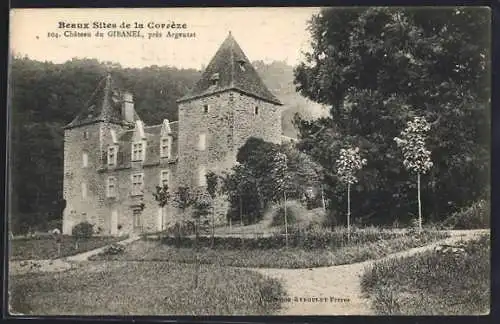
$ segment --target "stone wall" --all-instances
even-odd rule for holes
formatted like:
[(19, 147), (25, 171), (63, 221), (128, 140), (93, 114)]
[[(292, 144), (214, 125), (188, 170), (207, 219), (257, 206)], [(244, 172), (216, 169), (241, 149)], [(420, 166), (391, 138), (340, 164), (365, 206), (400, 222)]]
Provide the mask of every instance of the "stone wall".
[[(106, 146), (112, 143), (109, 129), (113, 128), (118, 132), (120, 127), (115, 125), (95, 124), (65, 131), (64, 168), (64, 194), (67, 204), (63, 218), (63, 234), (70, 234), (73, 226), (83, 221), (87, 221), (93, 224), (95, 229), (100, 229), (101, 235), (110, 235), (119, 231), (113, 231), (111, 227), (112, 223), (111, 216), (114, 210), (117, 214), (117, 220), (116, 225), (121, 225), (121, 231), (126, 233), (158, 231), (161, 224), (158, 204), (154, 199), (153, 194), (160, 183), (160, 170), (169, 169), (171, 186), (175, 186), (176, 165), (165, 163), (143, 168), (142, 163), (133, 163), (130, 168), (108, 170), (104, 168), (101, 159), (102, 154), (106, 152)], [(144, 172), (144, 192), (142, 196), (131, 196), (132, 187), (131, 174)], [(107, 198), (107, 180), (110, 175), (117, 179), (117, 198)], [(134, 206), (144, 202), (145, 208), (141, 214), (141, 226), (134, 228)], [(171, 206), (167, 206), (164, 215), (163, 224), (172, 222), (176, 212)], [(88, 168), (83, 168), (82, 152), (88, 152)], [(82, 198), (82, 182), (87, 185), (87, 199)], [(88, 139), (83, 138), (83, 131), (88, 131)]]
[[(179, 172), (178, 176), (179, 182), (191, 186), (196, 185), (197, 173), (199, 165), (205, 165), (207, 171), (211, 170), (217, 173), (231, 168), (236, 162), (235, 158), (238, 150), (246, 141), (250, 137), (255, 136), (271, 142), (281, 143), (281, 107), (250, 96), (245, 95), (235, 91), (220, 93), (182, 103), (179, 106)], [(199, 135), (205, 133), (207, 143), (205, 151), (199, 151), (197, 147)], [(204, 107), (209, 104), (209, 113), (204, 113)], [(259, 108), (259, 114), (255, 115), (255, 107)]]
[[(73, 226), (83, 221), (95, 222), (99, 228), (105, 224), (100, 214), (100, 199), (104, 186), (102, 183), (100, 174), (96, 172), (100, 165), (100, 124), (94, 124), (65, 130), (64, 147), (64, 197), (67, 203), (63, 217), (63, 234), (70, 234)], [(84, 151), (88, 156), (88, 163), (87, 167), (83, 168), (83, 155)], [(87, 190), (87, 198), (82, 198), (82, 184), (86, 184)], [(84, 139), (84, 132), (87, 132), (88, 138)]]

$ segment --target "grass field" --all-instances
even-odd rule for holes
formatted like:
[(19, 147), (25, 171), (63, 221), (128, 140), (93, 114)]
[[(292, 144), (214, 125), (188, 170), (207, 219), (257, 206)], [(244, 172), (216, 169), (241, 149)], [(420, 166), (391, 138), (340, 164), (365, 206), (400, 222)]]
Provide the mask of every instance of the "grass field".
[(373, 268), (366, 271), (362, 278), (362, 290), (371, 298), (374, 310), (380, 315), (463, 315), (488, 314), (490, 307), (490, 238), (488, 234), (474, 241), (468, 242), (465, 246), (465, 253), (453, 254), (444, 254), (433, 251), (426, 252), (415, 256), (377, 262)]
[(214, 264), (222, 266), (247, 267), (292, 268), (304, 268), (348, 264), (373, 259), (377, 259), (392, 253), (425, 245), (431, 242), (447, 237), (446, 233), (432, 232), (425, 232), (420, 235), (414, 234), (408, 234), (389, 239), (382, 239), (359, 244), (311, 249), (295, 248), (266, 248), (262, 249), (252, 248), (230, 248), (226, 246), (218, 247), (214, 249), (203, 247), (198, 250), (191, 247), (184, 247), (178, 248), (153, 241), (141, 241), (133, 243), (122, 255), (107, 255), (95, 256), (92, 260), (165, 261), (183, 263), (194, 263), (197, 255), (198, 261), (203, 264)]
[[(92, 270), (86, 267), (65, 272), (24, 276), (15, 276), (10, 279), (13, 309), (24, 314), (37, 315), (249, 315), (259, 315), (274, 314), (279, 308), (278, 299), (284, 295), (281, 285), (276, 281), (251, 271), (210, 266), (201, 266), (199, 271), (198, 288), (194, 285), (196, 271), (194, 265), (178, 264), (163, 262), (112, 262), (111, 264), (101, 263), (102, 269)], [(91, 267), (95, 267), (96, 263), (92, 263)]]
[(9, 241), (9, 256), (10, 260), (31, 260), (54, 259), (84, 252), (126, 239), (123, 237), (93, 237), (86, 239), (79, 240), (77, 249), (76, 247), (74, 238), (67, 236), (62, 236), (60, 251), (60, 255), (58, 252), (58, 247), (56, 242), (51, 236), (43, 236), (45, 237), (33, 238), (21, 238)]

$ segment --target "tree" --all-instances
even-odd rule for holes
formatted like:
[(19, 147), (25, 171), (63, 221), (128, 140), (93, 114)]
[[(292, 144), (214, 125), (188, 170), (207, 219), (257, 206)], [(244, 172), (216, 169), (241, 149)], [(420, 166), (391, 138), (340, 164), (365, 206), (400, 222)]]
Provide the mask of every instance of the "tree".
[(212, 201), (212, 213), (211, 230), (212, 228), (211, 235), (211, 243), (212, 249), (214, 245), (215, 229), (215, 202), (219, 188), (219, 178), (217, 174), (216, 174), (212, 171), (211, 171), (206, 174), (207, 191)]
[(401, 132), (401, 138), (397, 137), (394, 138), (398, 146), (402, 149), (404, 159), (403, 164), (407, 170), (417, 175), (418, 207), (418, 222), (419, 230), (422, 230), (422, 208), (420, 186), (420, 176), (425, 173), (431, 168), (433, 164), (430, 158), (431, 152), (425, 148), (425, 142), (427, 133), (430, 129), (429, 123), (422, 117), (415, 117), (407, 123), (407, 127)]
[(187, 221), (187, 217), (186, 213), (189, 208), (194, 204), (196, 200), (194, 196), (190, 187), (186, 186), (179, 186), (175, 192), (173, 198), (173, 202), (175, 203), (176, 207), (180, 209), (182, 214), (181, 216), (182, 218), (176, 222), (177, 232), (177, 241), (180, 245), (180, 238), (181, 238), (184, 225)]
[(342, 182), (347, 185), (347, 223), (348, 241), (350, 238), (350, 214), (351, 210), (350, 201), (350, 195), (351, 185), (357, 182), (356, 172), (362, 169), (363, 166), (367, 163), (366, 159), (362, 159), (359, 153), (359, 147), (354, 148), (340, 149), (340, 158), (336, 161), (337, 171), (337, 175)]
[[(433, 155), (434, 166), (430, 174), (429, 189), (422, 192), (422, 201), (429, 203), (431, 215), (436, 218), (445, 216), (486, 195), (489, 170), (489, 113), (491, 88), (490, 83), (490, 14), (487, 8), (395, 8), (391, 7), (359, 8), (324, 8), (310, 20), (311, 50), (305, 54), (305, 60), (295, 69), (295, 80), (298, 91), (307, 98), (330, 107), (330, 116), (314, 120), (296, 119), (301, 139), (297, 146), (309, 155), (325, 169), (325, 189), (330, 197), (340, 194), (332, 162), (344, 145), (355, 145), (362, 149), (370, 163), (362, 172), (365, 180), (351, 194), (364, 196), (353, 208), (352, 214), (369, 217), (372, 222), (389, 223), (401, 215), (407, 215), (414, 207), (414, 200), (410, 200), (409, 181), (395, 158), (399, 153), (392, 140), (398, 135), (399, 127), (414, 115), (423, 116), (432, 126), (434, 131), (429, 135), (428, 146)], [(330, 208), (340, 210), (344, 201), (332, 201)], [(455, 182), (460, 177), (460, 186)]]
[[(157, 203), (158, 203), (159, 207), (163, 210), (164, 207), (167, 206), (170, 201), (170, 197), (169, 188), (167, 184), (163, 184), (163, 186), (156, 186), (156, 192), (152, 194), (154, 198)], [(163, 223), (163, 213), (162, 215), (162, 225)], [(162, 228), (163, 230), (163, 225)]]

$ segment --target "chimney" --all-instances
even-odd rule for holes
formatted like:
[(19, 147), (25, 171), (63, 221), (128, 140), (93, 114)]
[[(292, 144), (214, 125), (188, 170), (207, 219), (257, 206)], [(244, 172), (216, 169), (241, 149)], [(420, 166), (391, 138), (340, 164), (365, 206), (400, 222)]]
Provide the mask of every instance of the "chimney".
[(122, 114), (122, 118), (126, 121), (130, 123), (134, 123), (134, 107), (133, 96), (130, 92), (125, 92), (123, 95)]

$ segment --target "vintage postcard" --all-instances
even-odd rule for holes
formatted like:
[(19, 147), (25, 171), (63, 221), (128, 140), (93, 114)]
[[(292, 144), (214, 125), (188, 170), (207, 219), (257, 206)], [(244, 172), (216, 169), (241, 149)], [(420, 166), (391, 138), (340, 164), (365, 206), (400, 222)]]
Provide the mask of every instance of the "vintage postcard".
[(241, 8), (11, 9), (9, 81), (9, 257), (8, 278), (9, 314), (18, 316), (85, 315), (469, 315), (490, 313), (490, 181), (491, 13), (487, 7), (328, 7)]

